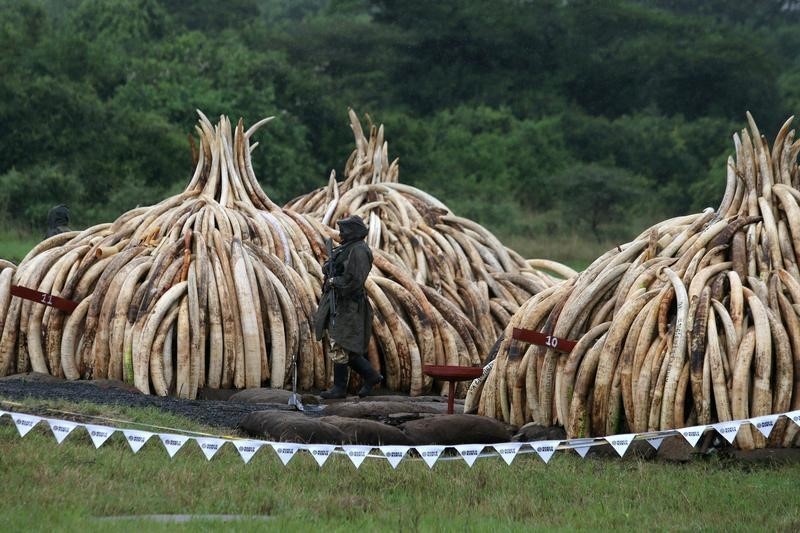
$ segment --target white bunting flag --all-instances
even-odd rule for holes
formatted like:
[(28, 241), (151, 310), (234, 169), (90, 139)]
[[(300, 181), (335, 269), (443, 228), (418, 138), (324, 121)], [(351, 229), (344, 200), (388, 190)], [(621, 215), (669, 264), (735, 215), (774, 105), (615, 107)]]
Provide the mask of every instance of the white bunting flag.
[(158, 434), (171, 459), (176, 454), (191, 437), (177, 434)]
[(555, 452), (561, 441), (555, 440), (548, 440), (546, 441), (541, 441), (533, 442), (529, 443), (532, 447), (545, 463), (548, 463), (550, 459)]
[(756, 427), (761, 434), (766, 438), (768, 438), (777, 420), (780, 415), (775, 414), (771, 415), (767, 415), (758, 417), (750, 418), (749, 420), (752, 425)]
[(637, 434), (622, 434), (609, 437), (605, 437), (605, 440), (613, 447), (620, 457), (623, 457), (626, 451)]
[(791, 420), (800, 427), (800, 410), (796, 410), (786, 413), (785, 412), (785, 416)]
[(407, 452), (409, 448), (408, 446), (380, 446), (379, 448), (394, 469), (399, 463), (403, 458)]
[(345, 445), (341, 447), (353, 463), (356, 468), (358, 469), (368, 455), (372, 451), (372, 446), (358, 445)]
[(12, 418), (19, 432), (21, 437), (23, 437), (42, 419), (37, 416), (22, 414), (13, 414)]
[(247, 464), (258, 451), (266, 443), (262, 441), (246, 440), (238, 440), (233, 442), (245, 464)]
[(663, 437), (653, 437), (655, 438), (650, 438), (646, 439), (649, 444), (656, 450), (658, 450), (660, 446), (664, 439)]
[(309, 452), (316, 461), (321, 468), (323, 465), (332, 454), (336, 447), (337, 446), (331, 445), (307, 445), (306, 447)]
[(47, 421), (49, 424), (52, 432), (58, 444), (61, 444), (63, 441), (78, 425), (72, 422), (61, 420), (48, 419)]
[(285, 467), (291, 459), (301, 447), (301, 445), (293, 443), (272, 442), (271, 445), (280, 458)]
[[(529, 445), (547, 464), (563, 442), (564, 449), (572, 449), (583, 458), (592, 446), (606, 440), (622, 458), (638, 434), (624, 434), (593, 439), (549, 440), (525, 443), (510, 442), (487, 445), (481, 444), (452, 445), (471, 468), (487, 446), (492, 447), (509, 466), (524, 445)], [(137, 453), (155, 433), (144, 431), (80, 423), (0, 410), (0, 417), (7, 414), (11, 417), (22, 438), (42, 420), (47, 422), (58, 444), (62, 443), (77, 427), (85, 427), (95, 447), (99, 448), (117, 431), (122, 432), (133, 452)], [(642, 435), (654, 449), (658, 450), (666, 435), (671, 435), (675, 431), (681, 434), (692, 447), (696, 446), (706, 430), (713, 429), (730, 443), (734, 442), (742, 423), (750, 423), (767, 439), (770, 435), (779, 418), (785, 416), (800, 426), (800, 409), (786, 413), (766, 415), (743, 420), (728, 421), (652, 433)], [(336, 450), (335, 445), (270, 442), (243, 439), (229, 441), (236, 447), (244, 462), (248, 463), (261, 447), (268, 444), (272, 446), (285, 466), (299, 450), (307, 450), (321, 468)], [(157, 434), (172, 459), (188, 440), (194, 439), (209, 462), (230, 439), (207, 437), (194, 437), (175, 434)], [(358, 469), (374, 448), (378, 448), (395, 470), (411, 448), (407, 446), (390, 446), (344, 445), (340, 447)], [(440, 445), (413, 446), (431, 470), (448, 446)]]
[(446, 447), (438, 445), (426, 445), (424, 446), (416, 446), (415, 448), (420, 456), (431, 469)]
[(677, 431), (682, 434), (689, 444), (694, 447), (702, 436), (707, 426), (693, 426), (691, 427), (678, 429)]
[(571, 439), (565, 443), (575, 451), (581, 458), (585, 458), (595, 441), (595, 440), (591, 438), (585, 439)]
[(485, 445), (479, 444), (468, 444), (464, 445), (459, 445), (453, 446), (460, 454), (467, 464), (471, 467), (479, 456), (483, 449)]
[(154, 434), (149, 432), (136, 430), (122, 430), (123, 433), (133, 453), (137, 453)]
[(732, 444), (734, 441), (738, 432), (741, 422), (739, 421), (727, 421), (713, 424), (712, 428), (730, 443)]
[(87, 424), (85, 427), (90, 437), (96, 448), (99, 448), (117, 429), (109, 427), (108, 426), (92, 425)]
[(1, 419), (3, 415), (8, 414), (8, 413), (2, 410), (0, 410), (0, 417)]
[(197, 443), (209, 462), (212, 458), (227, 441), (225, 439), (215, 438), (205, 438), (197, 437), (195, 439)]
[(591, 446), (579, 446), (572, 449), (579, 454), (581, 458), (585, 458), (588, 453), (589, 449), (590, 451)]
[(513, 460), (522, 446), (522, 442), (507, 442), (509, 443), (495, 444), (493, 445), (494, 449), (503, 459), (509, 466)]

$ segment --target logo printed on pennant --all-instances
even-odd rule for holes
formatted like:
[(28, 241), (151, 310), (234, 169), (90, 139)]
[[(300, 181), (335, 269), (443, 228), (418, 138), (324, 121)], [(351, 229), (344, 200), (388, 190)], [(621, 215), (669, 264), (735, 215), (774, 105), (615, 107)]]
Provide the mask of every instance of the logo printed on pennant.
[(143, 446), (153, 435), (153, 433), (136, 430), (122, 430), (123, 433), (133, 453), (137, 453)]
[(739, 429), (741, 422), (739, 421), (727, 421), (725, 422), (720, 422), (712, 425), (712, 428), (716, 431), (731, 444), (733, 443), (735, 439)]
[(234, 444), (245, 464), (247, 464), (259, 449), (266, 443), (259, 441), (244, 440), (242, 441), (235, 441)]
[(420, 456), (431, 469), (438, 459), (445, 448), (445, 446), (433, 445), (428, 445), (424, 446), (414, 446)]
[(116, 430), (115, 428), (107, 427), (108, 426), (88, 425), (85, 426), (90, 437), (96, 448), (99, 448)]
[(508, 442), (510, 443), (495, 444), (493, 446), (495, 450), (503, 459), (509, 466), (513, 460), (523, 444), (519, 442)]
[(654, 438), (648, 438), (647, 441), (655, 450), (658, 450), (660, 446), (663, 441), (663, 437), (658, 437)]
[(395, 469), (399, 463), (403, 458), (407, 452), (409, 448), (408, 446), (380, 446), (379, 448), (389, 462)]
[(171, 459), (176, 454), (191, 437), (174, 434), (158, 434)]
[(766, 438), (768, 438), (779, 416), (780, 415), (767, 415), (749, 419), (750, 423)]
[(12, 418), (19, 432), (21, 437), (24, 437), (42, 418), (35, 416), (31, 415), (19, 414), (13, 414)]
[(312, 456), (316, 461), (321, 468), (323, 465), (332, 454), (336, 447), (337, 446), (331, 445), (307, 445), (307, 449)]
[(77, 427), (77, 424), (69, 421), (48, 419), (51, 430), (58, 444), (62, 443), (65, 438)]
[(621, 435), (617, 435), (610, 437), (606, 437), (605, 439), (615, 450), (622, 458), (626, 451), (637, 434), (623, 434)]
[(467, 464), (471, 467), (479, 456), (485, 446), (480, 444), (477, 445), (473, 444), (468, 444), (464, 445), (459, 445), (453, 446), (460, 454)]
[(292, 443), (278, 443), (272, 442), (271, 445), (281, 460), (285, 467), (291, 459), (296, 453), (300, 449), (300, 445)]
[(785, 416), (791, 420), (800, 427), (800, 410), (795, 410), (797, 411), (792, 411), (785, 414)]
[(694, 427), (683, 428), (676, 430), (682, 434), (689, 444), (694, 447), (702, 436), (707, 426), (692, 426)]
[(215, 438), (202, 438), (198, 437), (194, 438), (209, 462), (212, 458), (227, 441), (225, 439)]
[(529, 443), (532, 447), (545, 463), (548, 463), (550, 459), (555, 452), (557, 448), (561, 441), (553, 440), (546, 441), (541, 441), (533, 442)]
[(357, 445), (343, 445), (342, 448), (353, 463), (357, 470), (371, 451), (372, 447), (371, 446)]

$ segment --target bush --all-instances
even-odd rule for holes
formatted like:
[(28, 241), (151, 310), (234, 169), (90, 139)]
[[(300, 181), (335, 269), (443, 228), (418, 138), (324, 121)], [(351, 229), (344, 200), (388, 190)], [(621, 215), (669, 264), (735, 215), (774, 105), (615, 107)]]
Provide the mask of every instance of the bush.
[(47, 212), (55, 205), (64, 204), (70, 207), (73, 216), (79, 223), (82, 218), (74, 213), (80, 213), (84, 206), (82, 199), (83, 184), (77, 176), (55, 165), (38, 165), (27, 169), (23, 172), (13, 169), (0, 176), (0, 217), (15, 226), (30, 227), (35, 234), (40, 228), (43, 234), (46, 229)]
[(630, 228), (634, 221), (639, 222), (643, 214), (648, 212), (647, 193), (653, 190), (652, 181), (623, 169), (595, 164), (578, 164), (570, 167), (552, 179), (563, 186), (559, 199), (559, 213), (570, 229), (582, 233), (588, 231), (599, 241), (605, 238), (630, 237)]

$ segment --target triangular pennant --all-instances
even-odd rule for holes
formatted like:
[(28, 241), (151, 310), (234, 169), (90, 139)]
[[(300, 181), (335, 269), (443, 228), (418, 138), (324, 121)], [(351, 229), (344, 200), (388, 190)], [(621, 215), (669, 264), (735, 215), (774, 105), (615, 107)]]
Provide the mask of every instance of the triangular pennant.
[(581, 458), (585, 458), (587, 454), (591, 447), (592, 446), (578, 446), (573, 448), (573, 449)]
[(137, 453), (154, 434), (149, 432), (136, 430), (122, 430), (123, 433), (133, 453)]
[(403, 458), (407, 452), (409, 448), (408, 446), (380, 446), (379, 448), (384, 455), (392, 466), (395, 469), (399, 463)]
[(719, 422), (712, 425), (712, 428), (720, 435), (724, 438), (731, 444), (733, 444), (739, 429), (741, 422), (739, 421), (726, 421), (724, 422)]
[(271, 445), (280, 458), (285, 467), (291, 459), (301, 447), (299, 444), (291, 443), (272, 442)]
[(694, 447), (702, 436), (707, 426), (692, 426), (692, 427), (677, 429), (678, 432), (682, 434), (689, 444)]
[(217, 438), (205, 438), (197, 437), (195, 439), (209, 462), (212, 458), (227, 441), (225, 439)]
[(766, 438), (768, 438), (777, 420), (780, 415), (773, 414), (769, 415), (761, 416), (749, 419), (750, 423), (755, 426), (762, 435)]
[(306, 447), (311, 455), (316, 461), (321, 468), (323, 465), (332, 454), (336, 447), (335, 445), (307, 445)]
[(90, 437), (96, 448), (99, 448), (117, 429), (105, 426), (87, 424), (85, 427)]
[(471, 467), (479, 456), (483, 449), (484, 449), (485, 445), (481, 444), (466, 444), (464, 445), (458, 445), (454, 446), (454, 447), (469, 466)]
[(65, 438), (78, 426), (78, 424), (63, 420), (48, 419), (47, 421), (49, 424), (52, 432), (58, 444), (62, 443)]
[(622, 458), (626, 451), (637, 434), (622, 434), (609, 437), (605, 437), (605, 439), (615, 450)]
[(40, 417), (32, 415), (20, 414), (13, 414), (12, 418), (22, 438), (42, 419)]
[(495, 444), (493, 446), (495, 450), (503, 459), (509, 466), (513, 460), (516, 456), (523, 443), (519, 442), (507, 442), (509, 443)]
[(785, 416), (791, 420), (800, 427), (800, 410), (796, 410), (787, 413), (786, 412), (784, 416)]
[(658, 450), (660, 446), (664, 439), (664, 437), (652, 437), (654, 438), (650, 438), (646, 439), (649, 444), (656, 450)]
[(347, 456), (348, 456), (355, 466), (358, 469), (364, 460), (368, 455), (372, 449), (372, 446), (356, 445), (344, 445), (342, 447)]
[(238, 451), (246, 465), (251, 459), (266, 442), (250, 440), (239, 440), (232, 442)]
[(541, 441), (533, 442), (529, 443), (532, 447), (545, 463), (548, 463), (550, 459), (555, 452), (557, 448), (561, 441), (555, 440), (549, 440), (545, 441)]
[(440, 456), (443, 451), (446, 447), (438, 445), (427, 445), (423, 446), (415, 446), (416, 451), (428, 466), (431, 469)]
[(573, 449), (581, 458), (585, 458), (592, 446), (595, 442), (595, 439), (591, 438), (586, 438), (584, 439), (571, 439), (565, 442), (564, 444)]
[(177, 434), (158, 434), (171, 459), (176, 454), (191, 437)]

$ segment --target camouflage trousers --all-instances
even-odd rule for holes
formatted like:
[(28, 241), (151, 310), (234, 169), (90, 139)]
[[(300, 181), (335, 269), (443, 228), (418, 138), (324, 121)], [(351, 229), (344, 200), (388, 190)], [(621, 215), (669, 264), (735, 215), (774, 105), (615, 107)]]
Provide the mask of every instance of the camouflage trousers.
[(328, 335), (326, 330), (324, 342), (328, 345), (328, 355), (334, 363), (347, 364), (349, 361), (350, 356), (349, 352), (339, 345), (332, 339)]

